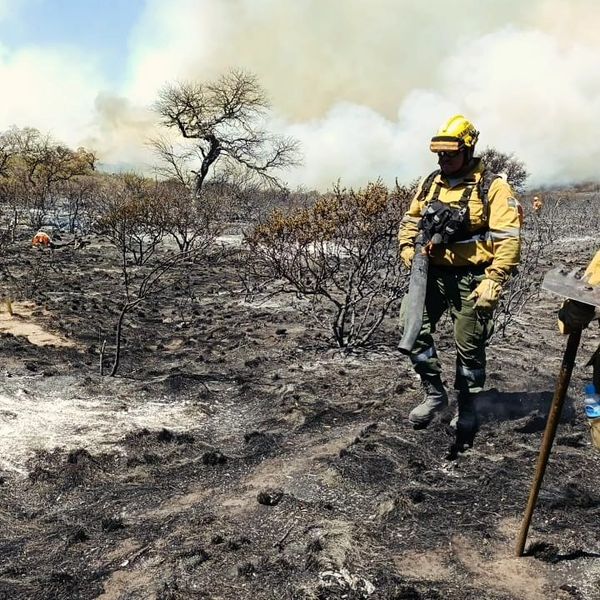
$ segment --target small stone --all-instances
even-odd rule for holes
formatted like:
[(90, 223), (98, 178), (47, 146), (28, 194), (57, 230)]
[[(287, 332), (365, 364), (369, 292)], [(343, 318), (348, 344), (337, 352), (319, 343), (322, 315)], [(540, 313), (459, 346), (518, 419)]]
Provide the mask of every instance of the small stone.
[(261, 491), (257, 496), (257, 500), (260, 504), (268, 506), (274, 506), (278, 504), (282, 499), (285, 493), (279, 487), (274, 489), (269, 489)]
[(256, 573), (256, 565), (252, 562), (248, 562), (244, 563), (237, 566), (237, 574), (240, 576), (249, 578), (254, 576)]
[(219, 451), (213, 450), (215, 451), (208, 451), (203, 454), (202, 459), (203, 464), (208, 465), (212, 465), (212, 466), (224, 464), (227, 462), (227, 457)]

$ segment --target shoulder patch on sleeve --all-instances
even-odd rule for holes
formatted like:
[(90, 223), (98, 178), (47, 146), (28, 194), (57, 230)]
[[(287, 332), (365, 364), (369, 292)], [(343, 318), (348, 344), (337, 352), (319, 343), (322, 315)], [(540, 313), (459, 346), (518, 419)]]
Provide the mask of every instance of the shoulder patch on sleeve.
[(516, 198), (512, 197), (507, 197), (507, 206), (511, 209), (517, 212), (519, 220), (520, 225), (522, 226), (524, 221), (524, 213), (523, 209), (521, 205)]

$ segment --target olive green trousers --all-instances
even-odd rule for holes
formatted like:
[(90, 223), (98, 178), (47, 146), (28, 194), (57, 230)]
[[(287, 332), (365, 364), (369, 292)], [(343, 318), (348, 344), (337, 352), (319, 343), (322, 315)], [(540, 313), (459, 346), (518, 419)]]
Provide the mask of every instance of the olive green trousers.
[(441, 317), (448, 309), (453, 325), (453, 330), (456, 349), (456, 370), (454, 386), (459, 392), (474, 394), (481, 392), (485, 382), (486, 372), (486, 344), (493, 330), (492, 314), (476, 311), (474, 307), (475, 299), (466, 299), (484, 277), (484, 267), (438, 267), (430, 265), (429, 269), (422, 327), (410, 355), (415, 370), (424, 382), (439, 380), (441, 368), (432, 336)]

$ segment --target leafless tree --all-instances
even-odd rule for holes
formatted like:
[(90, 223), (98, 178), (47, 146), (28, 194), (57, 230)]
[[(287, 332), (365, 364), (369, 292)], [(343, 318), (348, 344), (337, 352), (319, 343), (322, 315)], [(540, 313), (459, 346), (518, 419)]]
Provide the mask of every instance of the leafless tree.
[(201, 202), (188, 187), (177, 180), (168, 180), (157, 183), (157, 189), (165, 214), (165, 228), (175, 241), (182, 252), (186, 252), (194, 248), (206, 247), (211, 244), (222, 229), (221, 217), (223, 198), (216, 194), (204, 193)]
[(137, 265), (144, 265), (156, 251), (166, 232), (166, 210), (161, 197), (158, 183), (133, 173), (126, 173), (106, 178), (97, 194), (96, 208), (99, 231), (107, 235), (112, 243), (120, 252), (123, 264), (132, 262)]
[(499, 307), (494, 316), (496, 334), (503, 336), (514, 321), (519, 321), (519, 316), (526, 307), (538, 297), (544, 272), (544, 260), (554, 255), (558, 244), (571, 243), (578, 238), (596, 241), (600, 220), (599, 198), (597, 192), (582, 192), (578, 194), (571, 190), (538, 192), (538, 197), (542, 198), (542, 207), (535, 212), (526, 200), (525, 220), (522, 229), (522, 244), (521, 261), (514, 275), (503, 293)]
[(0, 176), (4, 179), (9, 178), (11, 165), (18, 153), (19, 149), (18, 139), (15, 133), (17, 130), (13, 128), (5, 132), (0, 132)]
[[(309, 300), (313, 314), (317, 315), (321, 323), (328, 323), (337, 346), (350, 348), (366, 344), (406, 290), (408, 279), (397, 258), (397, 232), (400, 221), (414, 190), (398, 187), (391, 193), (378, 181), (357, 192), (335, 188), (332, 193), (322, 196), (310, 207), (292, 210), (286, 214), (276, 210), (247, 237), (250, 253), (249, 271), (254, 281), (262, 285), (262, 290), (272, 294), (289, 293)], [(327, 319), (322, 318), (322, 309), (327, 311)]]
[(524, 242), (522, 246), (521, 261), (519, 266), (503, 292), (498, 308), (494, 313), (494, 336), (505, 337), (507, 330), (514, 321), (518, 321), (519, 317), (523, 310), (539, 296), (542, 276), (540, 265), (541, 261), (545, 256), (548, 249), (548, 245), (543, 238), (536, 234), (536, 225), (531, 222), (524, 232)]
[[(115, 377), (120, 367), (123, 341), (122, 334), (127, 315), (137, 306), (151, 298), (156, 299), (166, 289), (174, 289), (179, 281), (185, 276), (189, 261), (201, 259), (210, 251), (215, 229), (211, 219), (197, 219), (190, 223), (191, 229), (182, 230), (177, 247), (164, 243), (164, 238), (176, 224), (174, 217), (179, 209), (185, 212), (195, 201), (188, 190), (176, 181), (157, 181), (135, 174), (105, 176), (98, 192), (95, 210), (99, 216), (98, 223), (99, 231), (104, 232), (117, 253), (121, 274), (122, 291), (115, 328), (114, 355), (109, 374)], [(100, 360), (102, 374), (103, 369), (106, 344), (103, 344)], [(116, 290), (111, 290), (112, 297), (117, 296)]]
[(163, 164), (161, 168), (164, 174), (178, 179), (184, 184), (189, 184), (190, 172), (193, 178), (195, 193), (198, 197), (210, 172), (220, 163), (241, 166), (262, 181), (274, 185), (281, 185), (276, 172), (298, 163), (298, 144), (295, 140), (270, 133), (263, 128), (269, 104), (265, 95), (255, 76), (234, 69), (212, 83), (187, 82), (167, 86), (161, 91), (155, 107), (166, 127), (175, 128), (188, 144), (178, 148), (164, 138), (154, 140), (153, 145)]
[(25, 210), (31, 227), (38, 228), (42, 224), (48, 212), (60, 197), (59, 185), (94, 172), (96, 159), (93, 153), (82, 148), (74, 150), (54, 141), (49, 135), (45, 135), (33, 128), (12, 128), (0, 135), (0, 194), (5, 202), (13, 207), (13, 216), (16, 227), (18, 209)]
[[(172, 285), (172, 281), (167, 278), (183, 261), (198, 252), (182, 252), (176, 251), (167, 253), (159, 258), (151, 265), (146, 264), (146, 268), (136, 268), (131, 265), (124, 264), (122, 272), (126, 295), (119, 312), (115, 329), (114, 359), (109, 375), (112, 377), (116, 376), (120, 366), (122, 346), (122, 334), (125, 317), (132, 310), (150, 297), (155, 297), (167, 287)], [(101, 355), (100, 373), (104, 374), (103, 362), (104, 358), (104, 351)]]
[(529, 175), (523, 162), (516, 158), (514, 154), (509, 154), (503, 153), (493, 148), (486, 148), (480, 156), (486, 167), (495, 173), (504, 175), (514, 191), (519, 193), (523, 192), (525, 183)]
[(96, 216), (94, 213), (94, 202), (101, 184), (102, 177), (97, 174), (85, 176), (77, 177), (61, 183), (59, 186), (59, 193), (64, 202), (58, 209), (60, 216), (66, 216), (68, 220), (68, 232), (72, 234), (87, 234), (92, 230), (96, 220)]

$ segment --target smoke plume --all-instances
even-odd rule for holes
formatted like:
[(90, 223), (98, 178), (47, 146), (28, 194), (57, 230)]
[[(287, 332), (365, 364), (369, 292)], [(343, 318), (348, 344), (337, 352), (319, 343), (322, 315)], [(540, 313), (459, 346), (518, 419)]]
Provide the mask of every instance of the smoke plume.
[[(130, 55), (123, 58), (129, 75), (121, 89), (115, 90), (87, 63), (68, 60), (67, 82), (80, 95), (78, 104), (48, 107), (64, 117), (46, 116), (64, 138), (92, 141), (106, 164), (148, 165), (153, 159), (143, 140), (155, 133), (156, 118), (148, 110), (164, 83), (182, 80), (210, 80), (235, 67), (255, 73), (272, 101), (271, 129), (301, 140), (305, 164), (283, 175), (290, 184), (324, 189), (340, 178), (345, 185), (361, 185), (380, 176), (387, 182), (411, 180), (435, 168), (435, 159), (428, 150), (428, 141), (441, 122), (454, 113), (464, 113), (481, 130), (480, 147), (490, 146), (523, 159), (531, 174), (530, 185), (598, 179), (596, 157), (600, 152), (597, 118), (600, 101), (600, 5), (589, 0), (483, 3), (479, 0), (418, 3), (413, 0), (179, 0), (148, 0), (130, 39)], [(16, 82), (17, 70), (31, 67), (23, 55), (0, 58), (0, 74), (8, 72)], [(38, 82), (29, 84), (33, 92), (55, 97)], [(19, 115), (19, 94), (9, 108)], [(66, 113), (76, 116), (70, 129)], [(1, 122), (8, 117), (0, 106)]]

